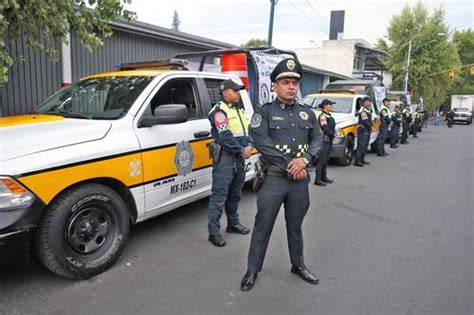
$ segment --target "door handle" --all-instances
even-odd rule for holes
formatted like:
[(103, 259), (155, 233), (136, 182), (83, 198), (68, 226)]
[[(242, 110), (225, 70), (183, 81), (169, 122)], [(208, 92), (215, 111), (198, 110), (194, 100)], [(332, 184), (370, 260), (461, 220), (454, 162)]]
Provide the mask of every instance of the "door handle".
[(202, 138), (209, 137), (210, 135), (210, 131), (198, 131), (200, 132), (195, 132), (194, 134), (194, 138)]

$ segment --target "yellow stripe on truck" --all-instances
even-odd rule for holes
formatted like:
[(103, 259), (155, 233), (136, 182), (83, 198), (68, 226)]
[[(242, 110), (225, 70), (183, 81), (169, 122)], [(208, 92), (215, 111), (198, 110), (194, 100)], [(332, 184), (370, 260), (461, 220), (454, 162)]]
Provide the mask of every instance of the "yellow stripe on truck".
[[(43, 172), (36, 172), (30, 175), (22, 176), (17, 179), (34, 193), (47, 205), (59, 193), (69, 187), (77, 183), (98, 178), (112, 178), (118, 180), (128, 187), (132, 186), (136, 186), (166, 177), (178, 175), (174, 162), (176, 150), (176, 145), (141, 152), (137, 152), (118, 157), (91, 162), (77, 165), (67, 166)], [(193, 169), (201, 169), (212, 165), (207, 144), (211, 142), (211, 138), (190, 143), (194, 154), (194, 158)]]
[(64, 117), (60, 116), (52, 115), (20, 115), (16, 116), (6, 117), (0, 118), (0, 128), (3, 127), (8, 127), (12, 126), (28, 124), (39, 123), (54, 121), (64, 120)]

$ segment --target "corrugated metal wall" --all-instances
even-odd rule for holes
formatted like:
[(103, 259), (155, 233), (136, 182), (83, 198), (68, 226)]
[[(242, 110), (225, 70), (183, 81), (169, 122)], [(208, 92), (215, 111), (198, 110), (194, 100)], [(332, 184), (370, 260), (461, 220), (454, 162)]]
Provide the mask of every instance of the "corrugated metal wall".
[[(8, 83), (0, 86), (0, 116), (7, 116), (28, 113), (41, 102), (52, 94), (60, 87), (62, 74), (60, 62), (55, 63), (48, 60), (45, 53), (41, 51), (36, 51), (27, 45), (24, 37), (21, 37), (14, 42), (7, 43), (7, 48), (11, 53), (14, 59), (23, 56), (24, 62), (12, 66), (9, 71), (9, 78)], [(59, 49), (60, 45), (55, 45)]]
[(300, 84), (302, 96), (305, 96), (309, 94), (315, 93), (322, 89), (323, 87), (323, 81), (324, 79), (322, 75), (320, 75), (316, 74), (305, 71), (303, 73), (303, 77)]

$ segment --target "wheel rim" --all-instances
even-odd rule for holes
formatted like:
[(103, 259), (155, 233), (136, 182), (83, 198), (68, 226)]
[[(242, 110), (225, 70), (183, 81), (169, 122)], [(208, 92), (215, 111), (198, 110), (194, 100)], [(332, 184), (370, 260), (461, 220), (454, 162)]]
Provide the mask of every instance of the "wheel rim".
[(75, 252), (84, 255), (90, 255), (102, 249), (106, 249), (112, 240), (117, 228), (114, 220), (104, 208), (97, 206), (90, 206), (79, 210), (73, 214), (68, 223), (66, 233), (67, 246)]

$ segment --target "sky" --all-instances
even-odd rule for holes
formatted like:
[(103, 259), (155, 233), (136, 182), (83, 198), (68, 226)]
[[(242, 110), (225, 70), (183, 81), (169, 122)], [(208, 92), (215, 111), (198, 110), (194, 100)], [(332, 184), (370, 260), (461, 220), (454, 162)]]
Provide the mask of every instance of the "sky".
[[(395, 0), (327, 0), (323, 1), (309, 0), (278, 0), (275, 11), (273, 38), (273, 46), (283, 49), (291, 49), (317, 47), (321, 46), (322, 41), (329, 38), (329, 22), (331, 10), (345, 10), (345, 23), (344, 38), (362, 38), (373, 44), (380, 38), (387, 34), (387, 28), (393, 15), (400, 14), (405, 4), (416, 5), (416, 0), (399, 1)], [(132, 0), (130, 8), (136, 12), (138, 21), (169, 28), (171, 27), (174, 10), (177, 10), (181, 21), (180, 30), (184, 32), (232, 44), (239, 45), (252, 38), (267, 39), (270, 9), (270, 0)], [(424, 0), (423, 3), (431, 12), (442, 5), (446, 12), (446, 23), (451, 31), (474, 28), (474, 1), (470, 0)]]

